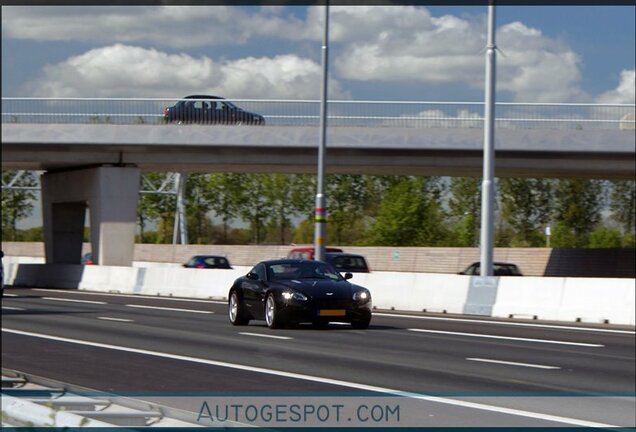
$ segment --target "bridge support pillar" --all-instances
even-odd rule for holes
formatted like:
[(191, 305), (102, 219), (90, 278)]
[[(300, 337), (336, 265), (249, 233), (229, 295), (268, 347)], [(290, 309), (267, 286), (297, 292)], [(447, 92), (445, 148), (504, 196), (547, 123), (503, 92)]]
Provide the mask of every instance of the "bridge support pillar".
[(90, 237), (93, 259), (96, 263), (104, 265), (127, 266), (132, 265), (134, 248), (137, 208), (139, 196), (140, 170), (135, 167), (98, 167), (77, 170), (47, 173), (43, 174), (41, 179), (45, 254), (47, 263), (60, 263), (79, 264), (81, 260), (84, 224), (87, 207), (90, 212)]

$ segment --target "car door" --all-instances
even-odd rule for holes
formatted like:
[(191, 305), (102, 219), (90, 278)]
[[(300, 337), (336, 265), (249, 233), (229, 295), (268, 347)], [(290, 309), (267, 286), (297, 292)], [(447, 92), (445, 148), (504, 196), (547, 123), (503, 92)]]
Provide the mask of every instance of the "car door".
[(266, 269), (264, 264), (259, 264), (254, 267), (250, 273), (256, 275), (255, 279), (248, 277), (244, 278), (242, 283), (243, 299), (246, 307), (250, 314), (256, 318), (263, 318), (264, 314), (264, 298), (267, 285)]

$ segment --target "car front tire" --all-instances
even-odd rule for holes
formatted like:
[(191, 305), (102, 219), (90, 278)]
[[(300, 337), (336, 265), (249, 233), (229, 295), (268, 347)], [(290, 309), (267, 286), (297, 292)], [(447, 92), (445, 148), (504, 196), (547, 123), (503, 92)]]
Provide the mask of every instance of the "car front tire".
[(241, 305), (240, 300), (236, 291), (232, 291), (229, 298), (228, 303), (228, 311), (229, 319), (232, 325), (239, 326), (247, 325), (250, 321), (245, 316)]
[(265, 306), (265, 317), (267, 325), (270, 329), (280, 328), (282, 325), (281, 319), (278, 312), (274, 295), (275, 294), (269, 293), (266, 299)]

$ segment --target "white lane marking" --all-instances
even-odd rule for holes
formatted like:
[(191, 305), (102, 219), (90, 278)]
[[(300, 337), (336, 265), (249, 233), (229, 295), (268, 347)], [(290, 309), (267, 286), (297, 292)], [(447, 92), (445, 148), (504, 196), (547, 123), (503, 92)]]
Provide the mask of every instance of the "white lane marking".
[(108, 349), (157, 357), (166, 358), (233, 369), (266, 374), (357, 389), (358, 390), (388, 394), (426, 401), (506, 414), (574, 425), (584, 427), (609, 428), (617, 428), (618, 426), (577, 419), (489, 405), (484, 404), (407, 392), (398, 390), (339, 380), (277, 370), (193, 357), (154, 351), (131, 348), (113, 345), (54, 336), (11, 329), (2, 328), (2, 332), (57, 341), (62, 342)]
[(23, 311), (27, 309), (16, 307), (2, 306), (2, 309), (8, 310), (12, 310)]
[(99, 304), (103, 305), (107, 304), (106, 302), (98, 301), (83, 300), (53, 297), (43, 297), (40, 299), (47, 300), (60, 301), (69, 302), (82, 303), (95, 304)]
[(239, 332), (239, 334), (249, 336), (278, 339), (285, 340), (293, 339), (292, 337), (278, 336), (274, 335), (270, 335), (258, 333), (243, 332)]
[(506, 361), (490, 359), (474, 358), (466, 358), (466, 360), (478, 362), (492, 363), (499, 364), (517, 366), (533, 368), (546, 369), (561, 369), (560, 367), (534, 364), (515, 362)]
[(18, 297), (18, 295), (16, 294), (7, 293), (3, 293), (3, 296), (6, 297)]
[(194, 313), (207, 314), (214, 314), (214, 312), (210, 311), (193, 310), (189, 309), (174, 308), (154, 306), (143, 305), (127, 304), (125, 306), (133, 308), (139, 308), (150, 309), (163, 310), (174, 311)]
[(134, 320), (128, 319), (117, 318), (107, 317), (99, 317), (96, 319), (104, 320), (122, 322), (134, 322)]
[(595, 328), (576, 326), (557, 325), (533, 323), (528, 323), (510, 322), (487, 320), (482, 320), (459, 318), (436, 317), (387, 313), (373, 312), (373, 316), (378, 316), (403, 318), (429, 320), (448, 321), (474, 323), (493, 324), (507, 326), (517, 326), (528, 327), (547, 328), (563, 330), (576, 330), (594, 332), (602, 332), (635, 335), (636, 331), (627, 330), (609, 329)]
[(603, 347), (605, 345), (574, 342), (550, 340), (527, 338), (513, 337), (481, 334), (458, 332), (431, 330), (409, 328), (408, 331), (416, 332), (462, 336), (496, 339), (511, 340), (529, 342), (534, 342), (552, 344), (571, 345), (575, 346), (594, 347)]
[(227, 305), (227, 301), (211, 300), (193, 299), (155, 296), (139, 294), (124, 294), (100, 292), (95, 292), (79, 291), (75, 290), (71, 291), (64, 291), (57, 289), (49, 289), (33, 288), (32, 291), (57, 292), (70, 292), (73, 294), (90, 295), (105, 296), (126, 297), (142, 299), (152, 299), (174, 301), (190, 302), (201, 303), (211, 303)]

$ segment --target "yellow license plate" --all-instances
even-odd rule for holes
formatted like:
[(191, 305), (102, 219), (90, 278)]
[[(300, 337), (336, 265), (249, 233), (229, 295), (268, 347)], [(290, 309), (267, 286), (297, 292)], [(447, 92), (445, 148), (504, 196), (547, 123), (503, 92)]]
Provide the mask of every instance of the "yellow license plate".
[(332, 310), (319, 310), (319, 316), (345, 316), (347, 312), (343, 309), (334, 309)]

